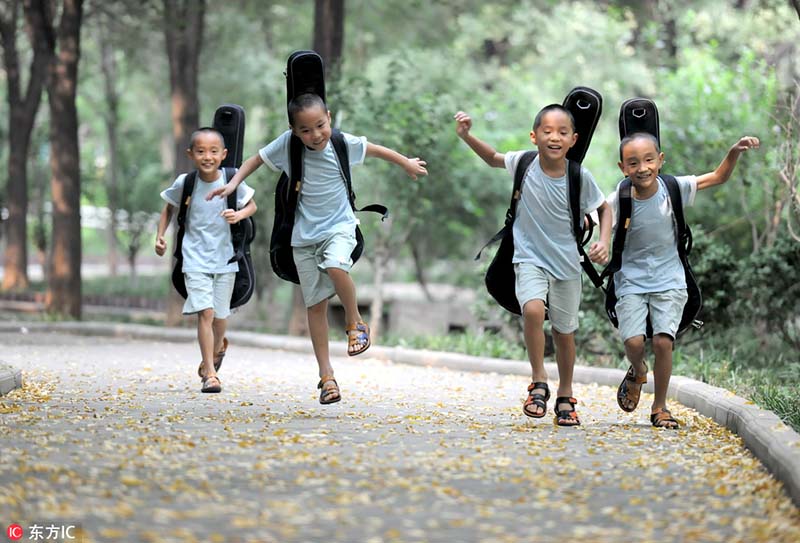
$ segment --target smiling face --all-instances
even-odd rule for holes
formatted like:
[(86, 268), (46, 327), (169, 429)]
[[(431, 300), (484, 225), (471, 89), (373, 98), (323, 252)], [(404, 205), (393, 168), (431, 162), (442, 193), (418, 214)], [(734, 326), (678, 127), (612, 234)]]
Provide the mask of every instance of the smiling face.
[(224, 160), (227, 154), (223, 139), (219, 133), (214, 130), (200, 130), (195, 132), (192, 139), (190, 148), (187, 150), (187, 154), (194, 164), (201, 178), (207, 181), (214, 181), (218, 176), (218, 171), (222, 161)]
[(300, 138), (305, 146), (316, 151), (320, 151), (325, 148), (331, 136), (331, 121), (330, 112), (324, 107), (320, 105), (313, 105), (294, 113), (293, 118), (292, 130), (293, 134)]
[(657, 142), (652, 136), (642, 134), (634, 136), (623, 141), (620, 148), (621, 161), (617, 164), (625, 176), (630, 179), (638, 195), (642, 197), (646, 197), (654, 193), (657, 188), (657, 176), (663, 164), (664, 154), (659, 150)]
[(553, 109), (543, 113), (538, 120), (538, 124), (530, 134), (532, 143), (537, 146), (540, 156), (546, 160), (563, 160), (570, 148), (574, 146), (578, 136), (575, 132), (572, 120), (567, 112), (559, 109)]

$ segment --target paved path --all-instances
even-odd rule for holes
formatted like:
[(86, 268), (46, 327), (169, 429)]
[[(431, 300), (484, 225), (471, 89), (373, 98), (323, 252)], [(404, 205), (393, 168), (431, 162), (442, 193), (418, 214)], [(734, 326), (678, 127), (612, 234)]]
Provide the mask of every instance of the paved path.
[(224, 388), (221, 395), (201, 395), (196, 375), (197, 349), (194, 345), (39, 333), (0, 333), (4, 360), (25, 373), (25, 387), (0, 399), (0, 542), (7, 525), (81, 524), (84, 543), (99, 541), (142, 542), (204, 541), (219, 542), (467, 542), (568, 541), (793, 542), (800, 540), (800, 514), (777, 483), (732, 433), (677, 403), (673, 410), (685, 425), (679, 432), (653, 430), (646, 420), (647, 395), (636, 414), (624, 414), (616, 408), (613, 389), (594, 385), (575, 386), (584, 425), (578, 429), (555, 428), (550, 417), (534, 422), (521, 415), (525, 378), (401, 365), (365, 358), (335, 360), (344, 400), (327, 408), (316, 403), (316, 368), (310, 355), (232, 346), (221, 372)]

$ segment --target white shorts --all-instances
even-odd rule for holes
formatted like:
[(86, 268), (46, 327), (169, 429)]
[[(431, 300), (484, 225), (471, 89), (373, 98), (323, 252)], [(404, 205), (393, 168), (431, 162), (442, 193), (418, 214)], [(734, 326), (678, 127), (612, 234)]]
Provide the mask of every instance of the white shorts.
[(688, 293), (686, 289), (673, 289), (666, 291), (653, 293), (635, 294), (628, 294), (623, 296), (617, 301), (616, 308), (620, 335), (623, 341), (638, 336), (645, 336), (647, 316), (649, 311), (653, 334), (666, 334), (675, 339), (682, 316), (684, 307), (688, 299)]
[(235, 281), (236, 272), (231, 272), (215, 274), (199, 272), (186, 272), (184, 276), (187, 293), (187, 297), (183, 309), (183, 315), (194, 314), (206, 309), (214, 309), (214, 318), (225, 319), (231, 314), (230, 303)]
[(543, 269), (533, 264), (523, 262), (514, 265), (516, 278), (515, 292), (521, 308), (528, 302), (535, 299), (544, 301), (547, 305), (549, 318), (553, 329), (562, 334), (574, 333), (578, 328), (578, 313), (581, 297), (581, 277), (569, 280), (559, 280)]
[(327, 272), (327, 268), (337, 268), (349, 272), (353, 263), (350, 257), (356, 246), (355, 230), (351, 232), (339, 232), (334, 234), (328, 239), (313, 245), (298, 247), (293, 247), (293, 257), (297, 269), (304, 300), (306, 307), (310, 307), (330, 298), (335, 294), (334, 285)]

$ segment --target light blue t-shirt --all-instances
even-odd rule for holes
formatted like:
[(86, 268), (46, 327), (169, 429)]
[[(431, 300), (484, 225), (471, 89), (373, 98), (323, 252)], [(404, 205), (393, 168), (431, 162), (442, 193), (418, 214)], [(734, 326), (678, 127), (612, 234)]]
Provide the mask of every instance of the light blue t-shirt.
[[(641, 294), (686, 288), (685, 272), (679, 257), (677, 245), (676, 227), (670, 197), (663, 181), (659, 176), (657, 193), (643, 201), (632, 196), (632, 215), (623, 250), (621, 269), (613, 275), (617, 298), (629, 294)], [(676, 177), (680, 190), (684, 209), (689, 206), (693, 205), (697, 189), (696, 175)], [(618, 188), (609, 196), (608, 201), (614, 215), (614, 225), (618, 216)]]
[[(537, 155), (529, 168), (522, 183), (521, 197), (517, 204), (517, 210), (513, 228), (515, 250), (513, 259), (514, 263), (528, 262), (542, 268), (558, 280), (570, 280), (580, 277), (581, 261), (573, 231), (568, 196), (567, 174), (559, 178), (551, 178), (543, 172)], [(604, 197), (590, 172), (581, 166), (581, 215), (594, 211), (603, 203)], [(505, 153), (505, 167), (513, 177), (524, 150)]]
[[(322, 151), (315, 151), (305, 147), (303, 154), (303, 178), (296, 212), (291, 245), (297, 247), (312, 245), (323, 241), (340, 232), (354, 232), (357, 221), (350, 205), (344, 178), (332, 143), (330, 141)], [(273, 171), (284, 171), (288, 176), (290, 168), (289, 145), (292, 131), (287, 131), (258, 151), (261, 158)], [(366, 138), (343, 133), (348, 150), (348, 157), (351, 166), (361, 164), (365, 158), (367, 145)]]
[[(203, 181), (198, 174), (186, 214), (186, 231), (182, 242), (183, 272), (222, 273), (237, 272), (239, 268), (238, 262), (227, 263), (234, 254), (230, 226), (220, 214), (227, 208), (227, 199), (216, 197), (206, 201), (206, 196), (212, 191), (223, 186), (226, 182), (223, 170), (219, 170), (219, 177), (212, 182)], [(180, 174), (170, 187), (161, 193), (162, 199), (179, 209), (186, 174)], [(237, 187), (236, 196), (237, 209), (244, 207), (253, 197), (255, 191), (243, 182)]]

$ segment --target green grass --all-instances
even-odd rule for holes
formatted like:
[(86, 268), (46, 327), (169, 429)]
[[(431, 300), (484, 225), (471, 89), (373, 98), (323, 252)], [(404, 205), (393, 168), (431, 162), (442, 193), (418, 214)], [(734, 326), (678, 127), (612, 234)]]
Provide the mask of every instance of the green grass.
[[(82, 295), (97, 295), (143, 297), (153, 299), (160, 299), (167, 296), (171, 287), (168, 274), (154, 276), (146, 275), (138, 276), (136, 282), (132, 282), (129, 276), (123, 275), (112, 277), (82, 278)], [(42, 281), (31, 281), (30, 290), (36, 292), (45, 292), (48, 286)]]

